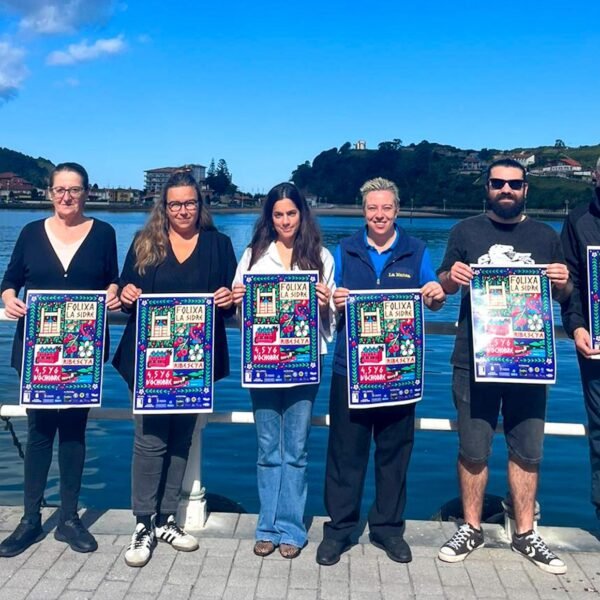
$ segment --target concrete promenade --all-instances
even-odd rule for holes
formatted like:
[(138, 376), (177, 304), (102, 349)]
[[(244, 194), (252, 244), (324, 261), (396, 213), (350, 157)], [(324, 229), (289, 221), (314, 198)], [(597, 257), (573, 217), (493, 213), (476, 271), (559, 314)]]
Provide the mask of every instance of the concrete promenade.
[[(82, 518), (96, 536), (100, 548), (93, 554), (78, 554), (53, 538), (52, 531), (57, 522), (53, 509), (44, 509), (45, 528), (50, 534), (19, 557), (0, 560), (0, 600), (40, 599), (82, 600), (86, 599), (135, 600), (199, 598), (209, 600), (275, 599), (280, 600), (356, 600), (507, 598), (522, 600), (537, 599), (591, 599), (600, 597), (600, 543), (594, 533), (579, 529), (540, 527), (540, 533), (548, 543), (568, 564), (568, 573), (562, 577), (546, 574), (510, 550), (502, 528), (494, 525), (486, 527), (486, 548), (477, 551), (463, 563), (445, 564), (436, 559), (438, 548), (453, 532), (454, 524), (428, 521), (408, 521), (406, 537), (412, 548), (414, 561), (407, 565), (391, 562), (382, 551), (370, 545), (366, 535), (332, 567), (319, 567), (315, 561), (316, 547), (321, 538), (322, 517), (313, 518), (310, 527), (310, 542), (297, 560), (285, 560), (277, 552), (263, 560), (252, 553), (256, 515), (211, 513), (205, 530), (197, 532), (201, 549), (192, 553), (178, 553), (164, 543), (159, 544), (149, 564), (140, 570), (127, 567), (123, 559), (124, 549), (129, 540), (133, 521), (129, 510), (84, 511)], [(0, 537), (5, 537), (18, 523), (22, 508), (0, 507)]]

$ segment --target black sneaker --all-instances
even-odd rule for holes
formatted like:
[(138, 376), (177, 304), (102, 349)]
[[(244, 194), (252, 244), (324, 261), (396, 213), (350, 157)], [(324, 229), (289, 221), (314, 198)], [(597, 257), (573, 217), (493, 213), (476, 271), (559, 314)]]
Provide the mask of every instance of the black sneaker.
[(484, 547), (485, 544), (482, 530), (473, 528), (470, 524), (466, 523), (459, 527), (452, 537), (442, 546), (438, 554), (438, 558), (443, 561), (452, 563), (462, 561), (474, 550)]
[(544, 571), (553, 574), (563, 574), (567, 572), (567, 565), (551, 551), (541, 537), (531, 529), (530, 531), (518, 536), (513, 534), (511, 546), (512, 550), (522, 555)]
[(41, 525), (41, 518), (33, 521), (23, 518), (13, 533), (6, 538), (0, 545), (0, 557), (13, 557), (22, 553), (33, 544), (42, 540), (45, 535)]
[(67, 543), (75, 552), (85, 553), (97, 551), (98, 545), (94, 537), (85, 527), (81, 522), (78, 515), (59, 524), (56, 529), (54, 535), (56, 540)]

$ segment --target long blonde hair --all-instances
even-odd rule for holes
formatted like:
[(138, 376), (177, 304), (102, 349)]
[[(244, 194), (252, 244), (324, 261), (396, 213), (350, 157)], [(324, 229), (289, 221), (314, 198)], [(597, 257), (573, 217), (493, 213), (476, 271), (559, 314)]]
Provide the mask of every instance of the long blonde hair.
[(178, 187), (193, 187), (196, 191), (198, 202), (198, 215), (196, 226), (198, 230), (205, 230), (214, 229), (213, 221), (211, 216), (203, 202), (198, 183), (188, 171), (177, 171), (170, 177), (162, 191), (160, 199), (154, 205), (146, 224), (136, 237), (134, 244), (136, 258), (135, 269), (143, 276), (148, 267), (157, 265), (165, 261), (169, 239), (169, 221), (167, 215), (167, 196), (169, 188)]

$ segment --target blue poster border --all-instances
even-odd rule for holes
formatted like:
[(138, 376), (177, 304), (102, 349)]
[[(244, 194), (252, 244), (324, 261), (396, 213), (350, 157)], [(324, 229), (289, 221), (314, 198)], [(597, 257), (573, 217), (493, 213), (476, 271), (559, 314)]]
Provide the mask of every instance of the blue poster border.
[[(588, 294), (588, 310), (591, 347), (596, 350), (600, 349), (600, 246), (587, 246), (587, 264), (588, 286), (587, 292)], [(600, 355), (591, 355), (591, 359), (600, 360)]]

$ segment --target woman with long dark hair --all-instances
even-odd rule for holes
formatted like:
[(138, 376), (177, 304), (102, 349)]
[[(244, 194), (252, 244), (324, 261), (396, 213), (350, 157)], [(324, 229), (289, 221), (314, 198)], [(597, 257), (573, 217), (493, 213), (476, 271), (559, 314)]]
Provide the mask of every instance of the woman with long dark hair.
[[(26, 305), (19, 297), (19, 291), (32, 289), (41, 290), (107, 290), (107, 308), (113, 310), (121, 307), (117, 294), (118, 268), (115, 230), (110, 225), (98, 219), (86, 217), (83, 213), (89, 190), (89, 179), (86, 170), (80, 164), (68, 162), (57, 165), (50, 174), (48, 194), (53, 207), (53, 216), (28, 223), (20, 233), (1, 285), (6, 316), (19, 319), (14, 340), (11, 365), (21, 374), (24, 326)], [(0, 544), (0, 556), (9, 557), (19, 554), (43, 537), (40, 509), (52, 459), (54, 439), (58, 431), (58, 455), (60, 474), (60, 493), (61, 503), (59, 523), (54, 535), (56, 539), (67, 543), (77, 552), (91, 552), (97, 549), (96, 541), (79, 520), (77, 509), (85, 456), (85, 434), (89, 408), (28, 409), (28, 437), (25, 455), (24, 476), (24, 515), (15, 531)]]
[[(170, 177), (145, 226), (138, 234), (130, 247), (121, 276), (121, 300), (125, 308), (132, 311), (113, 361), (116, 368), (133, 391), (135, 356), (135, 311), (137, 301), (141, 293), (213, 293), (216, 307), (214, 337), (214, 381), (219, 380), (229, 374), (229, 360), (224, 318), (233, 313), (230, 285), (236, 268), (236, 261), (230, 238), (217, 231), (201, 196), (199, 186), (190, 173), (181, 170)], [(124, 560), (129, 566), (142, 567), (150, 560), (156, 539), (168, 542), (175, 550), (192, 551), (198, 548), (197, 540), (182, 530), (176, 522), (176, 513), (197, 414), (144, 414), (135, 416), (135, 432), (132, 471), (132, 505), (136, 526)]]
[[(250, 392), (257, 432), (258, 446), (257, 475), (260, 506), (254, 551), (258, 556), (268, 556), (278, 547), (282, 557), (292, 559), (299, 555), (307, 540), (307, 532), (303, 520), (307, 491), (307, 442), (310, 429), (313, 404), (318, 390), (318, 384), (267, 389), (251, 388)], [(253, 236), (239, 263), (232, 290), (234, 303), (240, 305), (245, 292), (245, 286), (241, 283), (243, 272), (278, 273), (289, 271), (314, 270), (319, 272), (320, 280), (316, 287), (321, 317), (320, 354), (326, 353), (326, 340), (331, 338), (332, 317), (329, 303), (334, 286), (333, 257), (322, 245), (319, 229), (302, 194), (293, 183), (281, 183), (270, 190), (264, 202), (261, 215), (256, 223)]]

